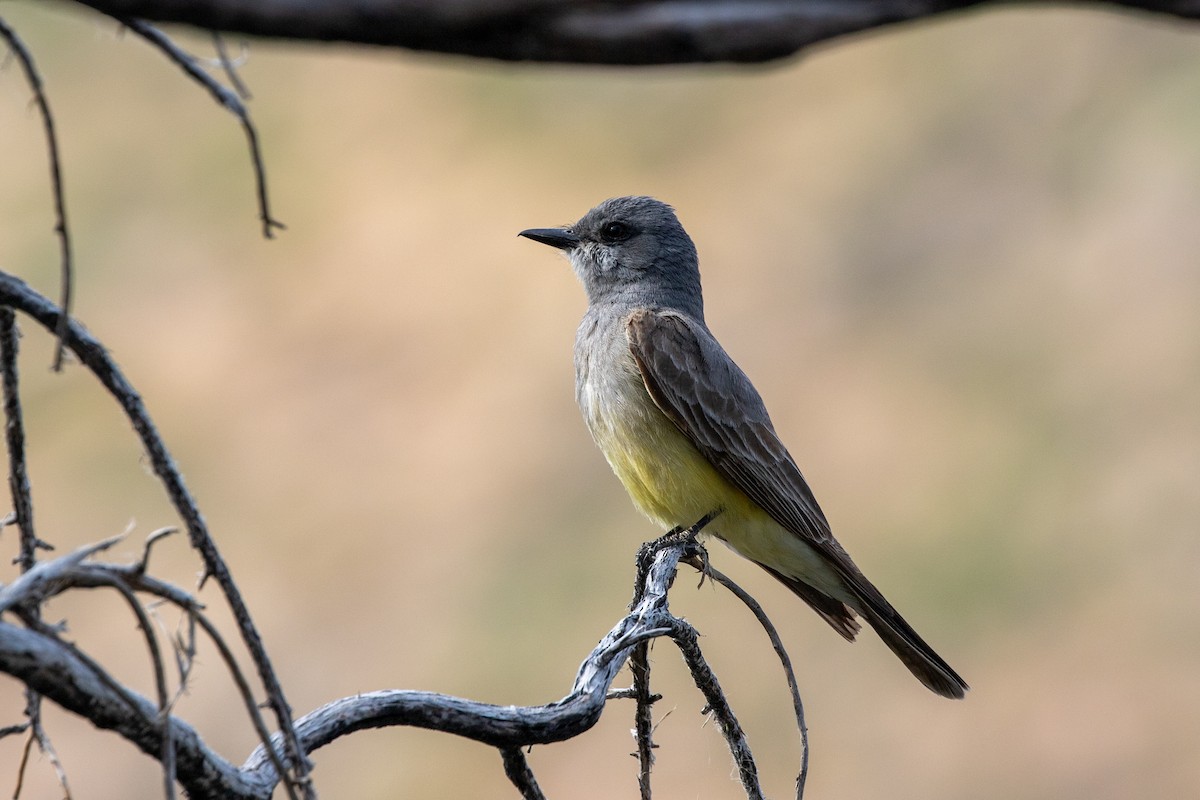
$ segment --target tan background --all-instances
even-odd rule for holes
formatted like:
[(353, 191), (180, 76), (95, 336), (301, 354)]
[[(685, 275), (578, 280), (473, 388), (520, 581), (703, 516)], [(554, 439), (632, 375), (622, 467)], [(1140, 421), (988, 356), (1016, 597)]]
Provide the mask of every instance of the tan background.
[[(673, 203), (700, 247), (711, 326), (756, 382), (839, 534), (859, 563), (974, 687), (965, 703), (927, 694), (870, 634), (850, 648), (768, 577), (715, 548), (714, 560), (761, 597), (796, 658), (813, 736), (809, 798), (1179, 798), (1200, 795), (1200, 490), (1200, 34), (1181, 23), (1087, 11), (981, 12), (840, 42), (778, 67), (629, 70), (511, 66), (361, 48), (254, 43), (242, 74), (252, 87), (276, 211), (290, 229), (271, 243), (259, 239), (244, 140), (236, 122), (137, 38), (70, 6), (3, 4), (40, 62), (61, 132), (78, 267), (77, 315), (108, 344), (146, 398), (248, 596), (298, 713), (353, 692), (389, 687), (438, 690), (501, 703), (544, 703), (565, 694), (578, 663), (628, 602), (634, 548), (657, 533), (636, 515), (587, 437), (573, 404), (569, 346), (585, 300), (563, 260), (514, 233), (573, 220), (605, 196), (647, 192)], [(116, 408), (78, 368), (50, 375), (48, 338), (26, 320), (23, 364), (38, 532), (66, 550), (136, 525), (117, 557), (134, 558), (143, 535), (174, 520)], [(327, 799), (513, 797), (493, 750), (440, 734), (392, 730), (361, 734), (316, 753), (318, 783)], [(742, 608), (688, 577), (674, 590), (674, 607), (693, 621), (749, 733), (770, 796), (789, 797), (799, 755), (784, 686), (769, 647)], [(55, 294), (57, 266), (40, 126), (15, 65), (0, 74), (0, 266)], [(663, 798), (737, 798), (730, 761), (671, 647), (655, 648), (660, 717), (657, 785)], [(531, 762), (552, 798), (635, 797), (630, 708), (618, 702), (586, 737), (533, 751)], [(80, 800), (156, 796), (156, 765), (110, 735), (52, 709), (46, 719)], [(126, 680), (149, 692), (149, 669), (132, 621), (115, 598), (98, 593), (51, 607)], [(240, 763), (253, 744), (216, 655), (207, 647), (183, 712), (223, 754)], [(198, 566), (179, 539), (156, 554), (159, 575), (190, 587)], [(19, 688), (0, 678), (0, 725), (19, 721)], [(28, 798), (56, 797), (48, 765), (34, 762)], [(21, 742), (0, 740), (0, 778), (14, 775)], [(15, 534), (3, 532), (0, 562), (15, 554)]]

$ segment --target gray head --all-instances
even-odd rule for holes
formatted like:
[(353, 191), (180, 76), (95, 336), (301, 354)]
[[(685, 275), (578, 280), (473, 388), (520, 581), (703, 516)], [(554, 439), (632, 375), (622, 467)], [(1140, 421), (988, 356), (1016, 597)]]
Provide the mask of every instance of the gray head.
[(586, 291), (590, 304), (616, 302), (676, 309), (703, 319), (703, 308), (697, 255), (694, 245), (670, 206), (651, 197), (633, 196), (609, 199), (592, 209), (577, 222), (565, 228), (523, 230), (519, 235), (556, 247), (567, 254)]

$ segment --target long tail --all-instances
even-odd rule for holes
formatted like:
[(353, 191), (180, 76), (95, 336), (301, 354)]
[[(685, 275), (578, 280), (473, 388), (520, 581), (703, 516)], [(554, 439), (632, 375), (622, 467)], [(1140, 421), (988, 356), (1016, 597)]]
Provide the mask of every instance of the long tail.
[(969, 686), (914, 630), (895, 609), (885, 603), (885, 608), (867, 598), (860, 596), (861, 605), (860, 612), (888, 647), (925, 686), (937, 694), (947, 698), (962, 699)]
[(850, 586), (857, 601), (854, 608), (826, 595), (797, 579), (786, 575), (760, 562), (756, 562), (782, 582), (809, 605), (839, 633), (852, 642), (859, 629), (855, 616), (856, 611), (868, 622), (884, 642), (921, 683), (940, 696), (955, 699), (962, 699), (969, 686), (915, 631), (903, 618), (859, 572), (854, 578), (866, 586)]

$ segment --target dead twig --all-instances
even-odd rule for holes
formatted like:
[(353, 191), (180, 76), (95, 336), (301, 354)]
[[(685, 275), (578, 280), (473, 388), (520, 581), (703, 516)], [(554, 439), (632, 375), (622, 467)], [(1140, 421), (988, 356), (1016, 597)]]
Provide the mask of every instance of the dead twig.
[(638, 781), (640, 797), (644, 800), (651, 800), (651, 773), (654, 761), (654, 754), (652, 708), (654, 701), (650, 688), (649, 642), (643, 642), (636, 647), (630, 659), (630, 668), (633, 678), (633, 694), (636, 700), (635, 721), (635, 735), (639, 765)]
[(808, 733), (802, 700), (790, 658), (784, 647), (775, 627), (760, 605), (753, 597), (730, 578), (714, 568), (707, 562), (691, 559), (688, 563), (731, 592), (749, 608), (765, 631), (782, 665), (793, 701), (793, 707), (801, 741), (801, 767), (796, 780), (796, 800), (802, 800), (806, 783), (809, 760), (809, 748)]
[(739, 777), (749, 800), (764, 800), (754, 759), (743, 730), (727, 700), (716, 676), (705, 660), (698, 644), (698, 633), (692, 626), (678, 619), (671, 637), (680, 650), (696, 685), (707, 701), (706, 712), (712, 714), (725, 738), (739, 773)]
[[(309, 773), (310, 767), (299, 746), (291, 710), (268, 654), (239, 589), (209, 532), (207, 525), (179, 470), (148, 413), (140, 395), (128, 381), (100, 342), (73, 319), (67, 322), (66, 338), (68, 346), (121, 406), (146, 451), (149, 461), (186, 528), (191, 546), (200, 554), (205, 566), (205, 574), (215, 579), (227, 601), (267, 694), (267, 702), (273, 710), (283, 735), (287, 759), (294, 767), (289, 792), (313, 798)], [(0, 305), (20, 310), (50, 330), (55, 330), (63, 314), (54, 304), (15, 276), (0, 272)]]
[[(228, 54), (224, 38), (221, 33), (214, 31), (212, 35), (214, 49), (217, 55), (217, 59), (231, 85), (242, 100), (251, 100), (252, 96), (248, 88), (242, 80), (235, 64)], [(242, 47), (242, 56), (238, 59), (239, 64), (246, 60), (246, 45), (243, 40)]]
[(53, 363), (53, 370), (61, 371), (65, 350), (65, 335), (72, 305), (73, 283), (73, 264), (71, 239), (67, 219), (58, 141), (53, 117), (40, 75), (31, 54), (14, 30), (0, 18), (0, 38), (4, 39), (20, 64), (28, 84), (33, 92), (34, 100), (43, 123), (50, 168), (52, 197), (54, 201), (56, 221), (54, 229), (60, 241), (60, 280), (61, 284), (60, 307), (64, 312), (56, 330), (57, 341)]
[(275, 219), (270, 212), (265, 171), (256, 129), (245, 106), (237, 94), (219, 83), (200, 66), (196, 59), (173, 42), (166, 34), (143, 20), (120, 16), (116, 16), (117, 21), (147, 41), (209, 92), (218, 103), (237, 117), (247, 138), (256, 182), (256, 190), (263, 236), (268, 239), (274, 238), (274, 229), (286, 230), (286, 225)]
[(547, 800), (538, 784), (534, 775), (530, 769), (524, 753), (520, 747), (506, 747), (500, 749), (506, 775), (520, 792), (524, 800)]

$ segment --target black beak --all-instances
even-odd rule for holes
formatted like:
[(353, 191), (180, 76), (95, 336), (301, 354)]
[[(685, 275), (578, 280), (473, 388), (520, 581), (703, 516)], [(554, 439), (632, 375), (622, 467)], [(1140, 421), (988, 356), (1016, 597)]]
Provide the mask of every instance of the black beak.
[(530, 229), (522, 231), (517, 235), (563, 250), (569, 250), (579, 245), (581, 240), (578, 236), (568, 229), (558, 228), (544, 228), (542, 229)]

